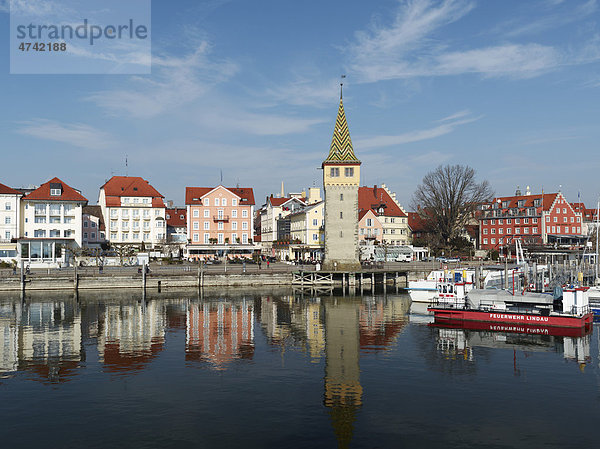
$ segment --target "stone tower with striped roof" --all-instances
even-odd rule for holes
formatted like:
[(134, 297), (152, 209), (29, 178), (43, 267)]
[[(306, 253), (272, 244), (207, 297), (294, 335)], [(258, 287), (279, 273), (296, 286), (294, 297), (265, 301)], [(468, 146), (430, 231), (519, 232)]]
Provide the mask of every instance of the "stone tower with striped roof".
[(323, 269), (329, 271), (350, 271), (360, 269), (358, 239), (358, 193), (360, 178), (360, 162), (354, 153), (343, 105), (342, 95), (340, 95), (340, 103), (329, 154), (326, 160), (322, 163), (323, 173), (323, 182), (325, 197), (325, 251), (323, 265)]

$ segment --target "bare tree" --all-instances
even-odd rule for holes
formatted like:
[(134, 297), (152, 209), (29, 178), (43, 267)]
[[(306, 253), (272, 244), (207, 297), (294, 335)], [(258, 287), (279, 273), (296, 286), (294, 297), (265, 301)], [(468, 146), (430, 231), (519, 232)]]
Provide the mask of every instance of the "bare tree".
[(477, 182), (475, 170), (469, 166), (459, 165), (447, 165), (439, 167), (433, 171), (426, 174), (416, 191), (413, 198), (412, 206), (426, 222), (429, 228), (428, 230), (441, 246), (449, 246), (452, 240), (456, 239), (474, 213), (477, 205), (492, 199), (493, 193), (487, 181)]

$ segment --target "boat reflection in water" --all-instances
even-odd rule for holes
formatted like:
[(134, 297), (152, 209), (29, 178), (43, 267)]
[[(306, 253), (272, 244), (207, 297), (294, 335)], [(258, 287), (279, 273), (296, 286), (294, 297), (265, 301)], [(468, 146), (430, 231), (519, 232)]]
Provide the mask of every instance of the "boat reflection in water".
[(525, 353), (538, 352), (551, 352), (562, 353), (565, 359), (576, 362), (582, 371), (591, 360), (590, 351), (590, 344), (593, 325), (589, 324), (581, 328), (564, 328), (510, 324), (468, 321), (463, 322), (437, 319), (432, 323), (428, 323), (430, 327), (437, 328), (437, 349), (445, 353), (459, 355), (470, 361), (474, 361), (473, 348), (480, 347), (499, 349), (513, 349), (516, 361), (516, 351), (521, 351)]

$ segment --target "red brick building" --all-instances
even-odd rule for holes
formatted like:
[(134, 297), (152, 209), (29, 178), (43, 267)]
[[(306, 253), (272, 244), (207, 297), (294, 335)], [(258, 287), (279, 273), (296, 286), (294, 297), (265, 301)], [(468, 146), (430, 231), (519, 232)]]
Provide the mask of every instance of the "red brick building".
[(556, 243), (562, 245), (579, 243), (583, 237), (582, 214), (576, 211), (563, 195), (560, 193), (519, 195), (493, 198), (492, 202), (480, 206), (479, 221), (479, 241), (481, 249), (500, 249), (513, 244), (515, 239), (520, 239), (525, 244), (552, 244)]

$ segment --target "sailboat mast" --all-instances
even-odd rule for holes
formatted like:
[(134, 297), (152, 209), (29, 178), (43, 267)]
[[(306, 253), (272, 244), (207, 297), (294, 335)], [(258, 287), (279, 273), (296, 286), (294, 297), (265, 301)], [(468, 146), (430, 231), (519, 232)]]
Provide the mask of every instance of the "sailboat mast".
[(594, 279), (594, 283), (598, 283), (598, 266), (600, 265), (600, 261), (598, 259), (598, 254), (600, 251), (598, 251), (598, 234), (600, 234), (600, 199), (598, 200), (598, 204), (596, 207), (596, 279)]

